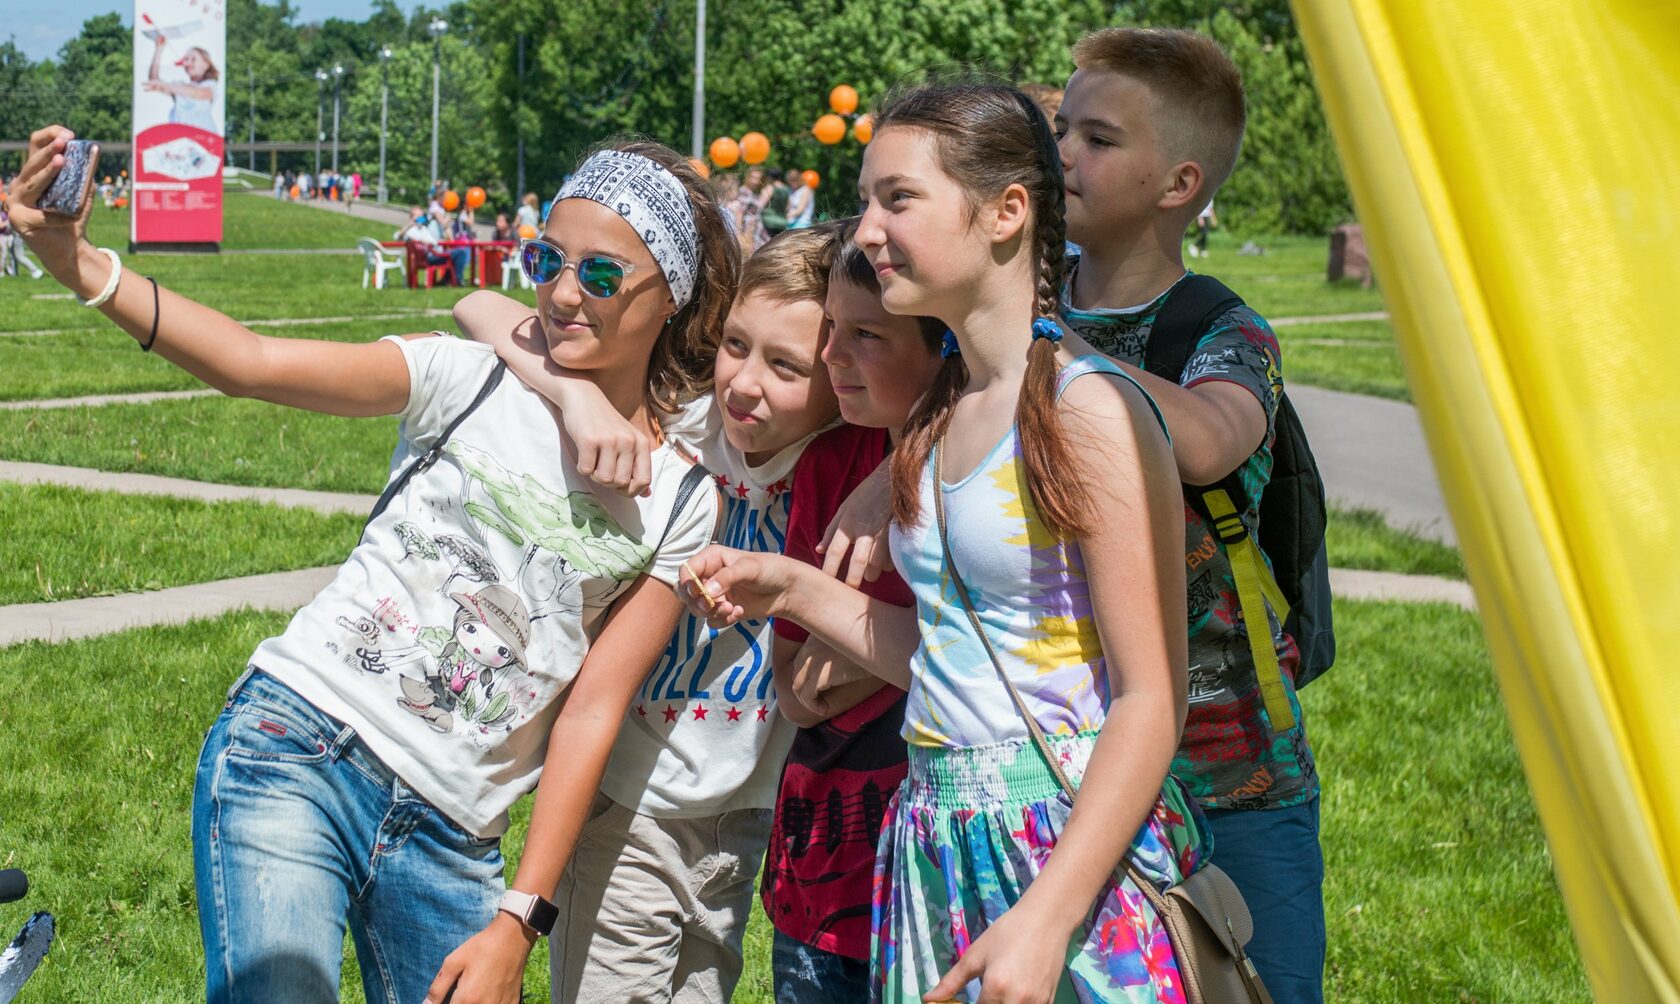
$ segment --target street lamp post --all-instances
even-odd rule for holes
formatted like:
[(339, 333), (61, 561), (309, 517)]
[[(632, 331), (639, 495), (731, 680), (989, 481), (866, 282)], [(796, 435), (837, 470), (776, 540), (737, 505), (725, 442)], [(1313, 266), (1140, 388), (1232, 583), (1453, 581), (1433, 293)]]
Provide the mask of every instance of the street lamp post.
[(439, 123), (441, 36), (448, 30), (448, 22), (440, 18), (433, 18), (427, 27), (434, 40), (433, 90), (432, 101), (432, 123), (430, 177), (434, 183), (439, 177)]
[(319, 184), (321, 165), (321, 141), (324, 135), (323, 124), (324, 100), (324, 83), (329, 78), (325, 70), (318, 68), (314, 75), (318, 82), (318, 105), (317, 128), (315, 136), (314, 153), (314, 173), (315, 185)]
[(334, 87), (334, 107), (332, 153), (332, 169), (336, 175), (339, 169), (339, 136), (340, 114), (340, 88), (344, 67), (340, 64), (335, 64), (332, 71)]
[(381, 203), (389, 201), (386, 185), (386, 141), (388, 118), (388, 64), (393, 55), (393, 50), (387, 45), (380, 49), (382, 94), (381, 99), (380, 158), (378, 197)]
[(699, 160), (703, 155), (704, 112), (705, 104), (704, 90), (705, 76), (705, 42), (706, 0), (698, 0), (696, 7), (696, 45), (692, 116), (692, 156)]
[(248, 166), (251, 171), (255, 172), (255, 124), (254, 67), (248, 67), (249, 93), (249, 102), (248, 131), (250, 146), (248, 157)]

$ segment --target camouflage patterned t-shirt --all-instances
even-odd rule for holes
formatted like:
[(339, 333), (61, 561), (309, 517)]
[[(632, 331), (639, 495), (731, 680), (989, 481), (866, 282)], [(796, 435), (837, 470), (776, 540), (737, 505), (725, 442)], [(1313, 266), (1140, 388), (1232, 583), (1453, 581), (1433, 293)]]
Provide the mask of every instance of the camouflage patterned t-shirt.
[[(1299, 656), (1296, 645), (1273, 616), (1267, 616), (1297, 726), (1287, 731), (1274, 732), (1264, 707), (1227, 553), (1199, 514), (1185, 505), (1190, 677), (1188, 718), (1172, 769), (1206, 808), (1281, 808), (1306, 802), (1318, 793), (1318, 780), (1293, 683)], [(1283, 389), (1279, 344), (1267, 321), (1244, 305), (1219, 317), (1191, 354), (1180, 381), (1185, 388), (1212, 381), (1228, 381), (1251, 391), (1266, 409), (1267, 429), (1262, 445), (1238, 468), (1249, 498), (1257, 501), (1271, 474), (1275, 411)], [(1062, 301), (1062, 317), (1071, 329), (1097, 349), (1125, 363), (1140, 366), (1155, 318), (1171, 290), (1140, 308), (1130, 310), (1076, 309), (1071, 305), (1071, 276)], [(1258, 532), (1258, 504), (1241, 514), (1251, 534)]]

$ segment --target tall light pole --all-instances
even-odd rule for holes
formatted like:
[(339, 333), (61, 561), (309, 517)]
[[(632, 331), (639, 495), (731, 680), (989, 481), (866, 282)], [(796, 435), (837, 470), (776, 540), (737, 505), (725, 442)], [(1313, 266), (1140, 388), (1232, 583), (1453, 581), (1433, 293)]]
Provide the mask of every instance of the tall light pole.
[(386, 141), (388, 118), (388, 64), (393, 55), (393, 50), (388, 46), (383, 46), (379, 51), (381, 70), (382, 93), (381, 102), (380, 158), (378, 198), (381, 203), (389, 201), (386, 185)]
[(705, 59), (705, 40), (706, 0), (696, 0), (696, 46), (692, 122), (692, 156), (698, 160), (703, 156)]
[(342, 64), (335, 64), (332, 71), (333, 76), (334, 92), (333, 140), (332, 149), (332, 169), (336, 175), (339, 169), (339, 135), (340, 113), (340, 86), (344, 69)]
[(434, 183), (439, 177), (439, 124), (441, 37), (448, 29), (448, 23), (441, 18), (434, 17), (429, 24), (428, 29), (434, 40), (433, 92), (432, 99), (432, 124), (430, 176)]
[(522, 199), (525, 191), (526, 178), (525, 173), (525, 142), (523, 134), (523, 105), (526, 34), (520, 31), (517, 38), (517, 79), (515, 105), (515, 121), (517, 142), (515, 199)]
[(314, 179), (317, 186), (319, 182), (321, 163), (321, 141), (324, 137), (323, 124), (324, 82), (329, 78), (324, 69), (317, 68), (314, 75), (318, 82), (318, 107), (317, 128), (315, 138), (315, 156)]
[(250, 112), (248, 124), (248, 131), (250, 146), (248, 157), (248, 166), (251, 171), (255, 172), (255, 109), (254, 86), (254, 67), (248, 66)]

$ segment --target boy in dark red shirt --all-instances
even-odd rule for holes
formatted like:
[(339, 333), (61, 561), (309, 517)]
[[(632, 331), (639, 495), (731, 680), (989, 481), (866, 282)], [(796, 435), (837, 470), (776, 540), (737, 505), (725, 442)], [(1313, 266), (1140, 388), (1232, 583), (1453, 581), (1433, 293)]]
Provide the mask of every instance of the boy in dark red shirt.
[[(777, 620), (772, 671), (780, 712), (801, 727), (784, 768), (761, 888), (762, 901), (775, 930), (773, 961), (776, 1001), (803, 1004), (861, 1001), (868, 998), (871, 898), (876, 846), (889, 801), (906, 774), (906, 746), (901, 734), (906, 694), (843, 660), (793, 622)], [(796, 467), (784, 554), (821, 566), (817, 545), (843, 500), (881, 464), (940, 365), (943, 324), (934, 319), (895, 316), (882, 309), (877, 274), (851, 241), (849, 231), (834, 260), (825, 307), (831, 330), (823, 355), (846, 424), (823, 434), (809, 445)], [(871, 596), (909, 608), (914, 600), (904, 581), (890, 570), (861, 588)]]

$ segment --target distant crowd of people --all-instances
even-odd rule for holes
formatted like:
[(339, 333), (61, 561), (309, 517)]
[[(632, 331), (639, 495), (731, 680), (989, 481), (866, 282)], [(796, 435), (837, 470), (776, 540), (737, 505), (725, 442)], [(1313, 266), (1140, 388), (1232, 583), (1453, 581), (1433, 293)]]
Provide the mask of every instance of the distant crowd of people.
[(357, 171), (342, 173), (327, 167), (316, 176), (307, 171), (293, 172), (289, 170), (275, 173), (273, 180), (273, 192), (276, 199), (284, 201), (300, 201), (319, 200), (341, 202), (347, 207), (362, 196), (363, 176)]

